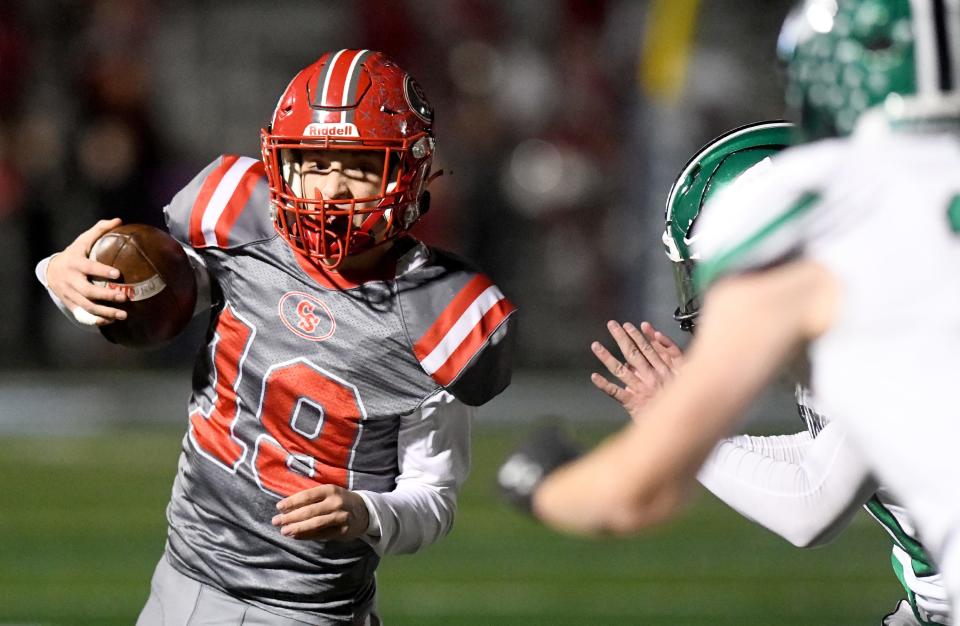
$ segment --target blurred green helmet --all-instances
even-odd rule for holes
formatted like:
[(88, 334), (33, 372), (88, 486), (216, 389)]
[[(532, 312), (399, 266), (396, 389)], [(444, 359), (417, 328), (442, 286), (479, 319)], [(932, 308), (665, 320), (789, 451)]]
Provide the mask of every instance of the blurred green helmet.
[(697, 256), (690, 248), (693, 227), (705, 204), (726, 186), (749, 170), (756, 172), (769, 162), (769, 158), (789, 145), (794, 124), (781, 121), (766, 121), (737, 128), (715, 139), (699, 150), (685, 166), (671, 187), (666, 204), (665, 227), (662, 239), (673, 267), (679, 305), (674, 314), (683, 331), (692, 331), (700, 306), (700, 297), (695, 288), (693, 277)]
[(960, 67), (960, 4), (955, 0), (807, 0), (792, 11), (784, 23), (778, 42), (778, 51), (787, 68), (786, 99), (791, 118), (798, 123), (801, 138), (807, 140), (850, 134), (866, 112), (871, 112), (870, 118), (889, 126), (924, 129), (955, 123), (960, 113), (958, 82)]

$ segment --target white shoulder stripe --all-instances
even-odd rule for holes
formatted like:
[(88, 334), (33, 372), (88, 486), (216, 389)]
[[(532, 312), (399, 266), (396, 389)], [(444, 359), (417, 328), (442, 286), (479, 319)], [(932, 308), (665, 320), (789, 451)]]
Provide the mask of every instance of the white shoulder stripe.
[(217, 245), (215, 230), (216, 226), (228, 203), (246, 171), (259, 161), (249, 157), (240, 157), (223, 176), (205, 209), (201, 221), (201, 229), (204, 240), (204, 245), (213, 246)]
[(421, 360), (421, 365), (429, 375), (433, 375), (449, 358), (463, 342), (476, 325), (491, 308), (505, 297), (496, 285), (491, 285), (472, 302), (431, 353)]

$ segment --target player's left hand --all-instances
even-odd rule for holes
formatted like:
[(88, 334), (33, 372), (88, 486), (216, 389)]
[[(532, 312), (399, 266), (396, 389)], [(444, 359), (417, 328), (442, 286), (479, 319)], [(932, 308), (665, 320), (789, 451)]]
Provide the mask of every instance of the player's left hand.
[(625, 360), (621, 361), (599, 342), (592, 342), (591, 348), (595, 355), (611, 374), (619, 380), (622, 387), (608, 380), (598, 373), (593, 373), (590, 378), (596, 387), (619, 402), (634, 420), (640, 419), (643, 409), (665, 383), (673, 377), (683, 358), (682, 350), (668, 337), (648, 322), (642, 322), (639, 329), (630, 323), (622, 324), (611, 320), (607, 326)]
[(347, 540), (359, 537), (367, 531), (369, 524), (369, 514), (364, 501), (358, 494), (335, 485), (324, 484), (294, 494), (277, 502), (278, 514), (272, 518), (271, 523), (275, 526), (279, 526), (282, 535), (301, 540)]

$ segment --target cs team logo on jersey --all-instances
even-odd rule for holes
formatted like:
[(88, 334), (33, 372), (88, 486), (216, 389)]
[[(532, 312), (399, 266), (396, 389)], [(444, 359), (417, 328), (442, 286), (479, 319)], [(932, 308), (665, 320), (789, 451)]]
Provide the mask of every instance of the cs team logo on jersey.
[(286, 327), (298, 336), (311, 341), (322, 341), (332, 337), (336, 328), (336, 323), (332, 313), (328, 306), (314, 296), (303, 292), (294, 291), (285, 293), (279, 301), (278, 310), (279, 316)]

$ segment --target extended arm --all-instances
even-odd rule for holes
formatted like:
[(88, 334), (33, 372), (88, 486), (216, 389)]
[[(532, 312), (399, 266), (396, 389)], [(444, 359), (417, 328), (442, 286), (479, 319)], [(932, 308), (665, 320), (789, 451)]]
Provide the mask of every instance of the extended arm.
[(808, 547), (825, 543), (842, 531), (855, 513), (877, 487), (860, 455), (849, 445), (845, 434), (838, 424), (829, 423), (814, 440), (807, 432), (790, 435), (758, 437), (744, 435), (723, 440), (716, 446), (698, 473), (700, 483), (735, 510), (799, 547)]
[[(806, 432), (789, 435), (763, 436), (744, 435), (720, 440), (698, 473), (698, 480), (716, 496), (740, 513), (799, 547), (818, 545), (830, 540), (844, 528), (863, 502), (875, 491), (876, 486), (858, 453), (852, 449), (838, 424), (828, 424), (816, 439)], [(592, 378), (597, 387), (621, 403), (630, 415), (641, 421), (646, 404), (674, 374), (683, 353), (677, 345), (646, 321), (638, 327), (610, 322), (608, 328), (622, 355), (622, 361), (596, 341), (591, 347), (620, 386), (595, 373)]]
[(727, 278), (710, 291), (705, 302), (697, 335), (683, 365), (683, 387), (672, 381), (650, 402), (641, 420), (634, 422), (585, 457), (549, 475), (534, 495), (533, 510), (542, 520), (558, 528), (576, 533), (632, 533), (668, 517), (678, 509), (700, 466), (718, 440), (727, 433), (752, 398), (807, 339), (824, 331), (832, 306), (821, 312), (822, 297), (832, 296), (833, 282), (820, 266), (799, 261), (760, 273)]

